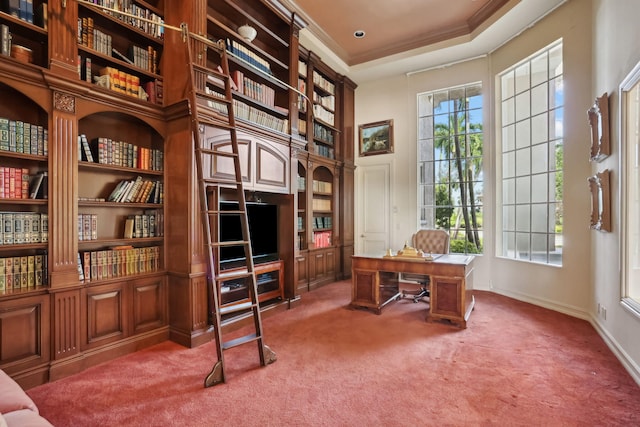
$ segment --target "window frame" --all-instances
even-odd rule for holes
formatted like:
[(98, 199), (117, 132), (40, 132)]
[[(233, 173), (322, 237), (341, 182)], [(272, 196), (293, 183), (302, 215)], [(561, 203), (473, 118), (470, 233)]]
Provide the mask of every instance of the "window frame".
[[(483, 200), (485, 195), (485, 134), (485, 89), (482, 81), (473, 81), (468, 83), (420, 92), (416, 94), (417, 112), (417, 135), (416, 139), (417, 173), (416, 179), (417, 189), (417, 228), (432, 227), (422, 223), (422, 211), (431, 212), (433, 217), (433, 228), (442, 228), (449, 232), (453, 230), (451, 223), (444, 227), (438, 226), (437, 212), (438, 208), (455, 210), (464, 206), (460, 204), (438, 206), (437, 186), (445, 185), (448, 190), (447, 194), (451, 194), (451, 190), (459, 181), (454, 182), (447, 178), (444, 182), (436, 182), (438, 173), (446, 163), (449, 178), (458, 172), (452, 172), (450, 168), (455, 167), (454, 157), (441, 158), (437, 156), (435, 142), (438, 137), (436, 129), (444, 116), (448, 117), (453, 113), (448, 107), (446, 111), (438, 111), (434, 108), (430, 113), (422, 113), (421, 106), (421, 97), (430, 96), (436, 98), (446, 92), (446, 105), (459, 98), (451, 96), (452, 92), (464, 91), (465, 99), (471, 99), (467, 91), (477, 88), (480, 99), (479, 107), (470, 107), (468, 101), (463, 110), (457, 111), (465, 116), (465, 129), (463, 133), (450, 134), (449, 139), (462, 137), (465, 149), (469, 147), (470, 139), (479, 134), (482, 146), (480, 155), (472, 155), (461, 158), (463, 166), (469, 162), (480, 161), (479, 173), (471, 181), (461, 180), (464, 184), (476, 186), (479, 182), (481, 186), (479, 193), (475, 191), (470, 192), (467, 186), (465, 193), (467, 200), (472, 193), (479, 202), (474, 206), (479, 213), (475, 215), (471, 212), (472, 205), (468, 202), (466, 215), (472, 223), (470, 231), (473, 235), (473, 240), (479, 242), (480, 248), (479, 252), (473, 252), (468, 245), (475, 245), (466, 236), (463, 241), (464, 254), (484, 255), (486, 234), (484, 217), (485, 209)], [(420, 152), (424, 149), (423, 143), (431, 141), (432, 157), (423, 159)], [(431, 205), (424, 204), (424, 197), (421, 193), (428, 188), (432, 189), (433, 201)], [(430, 118), (431, 136), (423, 135), (421, 127), (425, 118)], [(478, 120), (469, 122), (479, 111), (480, 117), (480, 130), (471, 130), (471, 126)], [(431, 170), (432, 182), (423, 182), (423, 175)], [(458, 230), (464, 235), (466, 227), (462, 227)], [(476, 229), (472, 224), (478, 220)], [(424, 166), (428, 163), (432, 163), (431, 167)]]
[[(564, 125), (566, 108), (563, 88), (560, 92), (552, 91), (552, 84), (560, 82), (564, 87), (564, 43), (561, 37), (497, 74), (495, 78), (496, 106), (496, 139), (499, 143), (496, 152), (496, 234), (495, 257), (553, 267), (562, 267), (564, 258), (561, 250), (556, 258), (552, 246), (562, 241), (564, 230), (564, 217), (562, 213), (565, 204), (564, 191), (564, 156), (565, 134), (555, 132), (559, 114)], [(537, 196), (530, 191), (535, 187), (532, 180), (546, 178), (547, 193), (544, 201), (536, 200)], [(543, 145), (546, 150), (545, 167), (534, 171), (535, 161), (533, 150)], [(544, 53), (546, 57), (545, 79), (534, 79), (537, 62)], [(534, 91), (539, 92), (540, 85), (546, 87), (545, 105), (542, 109), (534, 104)], [(534, 118), (539, 120), (544, 115), (547, 131), (544, 139), (538, 140), (540, 135), (536, 134)], [(544, 232), (536, 231), (540, 226), (534, 211), (544, 207), (546, 212)], [(552, 74), (552, 52), (560, 48), (560, 60), (555, 67), (561, 66), (561, 72)], [(529, 167), (523, 173), (517, 169), (516, 163), (519, 155), (528, 154), (528, 162), (520, 164)], [(519, 239), (526, 238), (527, 257), (519, 257)], [(544, 259), (534, 256), (535, 248), (544, 240)], [(563, 227), (561, 233), (556, 232), (556, 217), (559, 213)], [(527, 193), (518, 192), (517, 187), (527, 182)], [(558, 199), (557, 185), (558, 175), (561, 180), (561, 197)], [(505, 87), (505, 77), (512, 74), (510, 87)], [(505, 201), (505, 193), (510, 187), (512, 197)], [(524, 145), (518, 138), (518, 133), (525, 135)], [(523, 227), (517, 219), (522, 218), (528, 218)], [(522, 72), (526, 68), (526, 83), (523, 84)], [(559, 169), (557, 153), (563, 154)], [(525, 110), (524, 114), (518, 112), (518, 107)], [(511, 155), (512, 162), (505, 161)], [(511, 164), (509, 171), (504, 169)], [(556, 185), (552, 188), (551, 179)], [(562, 96), (560, 104), (558, 95)]]
[[(620, 255), (619, 259), (620, 283), (620, 304), (635, 317), (640, 319), (640, 282), (636, 286), (637, 296), (631, 296), (631, 292), (629, 280), (629, 244), (635, 240), (630, 234), (629, 217), (632, 208), (628, 195), (630, 190), (629, 186), (631, 181), (628, 168), (629, 154), (634, 155), (637, 169), (640, 173), (640, 141), (636, 142), (632, 154), (629, 140), (627, 124), (629, 118), (628, 101), (630, 92), (635, 88), (638, 92), (638, 99), (635, 113), (636, 117), (640, 117), (640, 63), (639, 61), (621, 83), (619, 87), (619, 108), (620, 114), (618, 126), (619, 132), (619, 164), (620, 178), (619, 193), (620, 209), (619, 213), (620, 233)], [(636, 179), (636, 192), (640, 191), (640, 180)], [(636, 123), (636, 131), (640, 131), (640, 124)], [(640, 213), (640, 207), (637, 207), (638, 211), (632, 213)]]

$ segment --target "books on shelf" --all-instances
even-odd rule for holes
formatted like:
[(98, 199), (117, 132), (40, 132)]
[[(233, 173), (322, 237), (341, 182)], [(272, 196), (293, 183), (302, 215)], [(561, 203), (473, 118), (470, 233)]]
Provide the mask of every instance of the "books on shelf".
[(318, 180), (313, 180), (312, 186), (312, 190), (315, 192), (329, 194), (333, 193), (332, 192), (332, 183), (330, 182)]
[(7, 56), (10, 56), (11, 50), (12, 37), (9, 28), (6, 24), (0, 24), (0, 54)]
[(130, 239), (133, 238), (163, 237), (164, 216), (163, 211), (155, 209), (153, 210), (147, 210), (142, 214), (133, 214), (128, 216), (125, 220), (124, 238)]
[(48, 155), (48, 131), (43, 126), (29, 123), (22, 121), (0, 117), (0, 150), (37, 155)]
[(163, 151), (140, 146), (122, 141), (116, 141), (110, 138), (103, 137), (93, 138), (90, 142), (84, 133), (79, 136), (79, 155), (81, 160), (89, 162), (94, 162), (102, 164), (127, 167), (145, 170), (163, 171), (164, 167), (164, 160)]
[(98, 215), (90, 213), (78, 213), (78, 240), (81, 241), (98, 240)]
[(335, 95), (326, 95), (324, 96), (315, 91), (313, 93), (313, 101), (331, 112), (335, 111)]
[(48, 261), (48, 257), (46, 252), (30, 255), (26, 255), (14, 257), (0, 257), (0, 293), (6, 292), (16, 289), (35, 288), (43, 286), (48, 283), (47, 265)]
[(139, 176), (132, 180), (121, 180), (112, 191), (107, 199), (108, 202), (127, 203), (148, 203), (157, 204), (162, 203), (164, 186), (162, 181), (157, 180), (145, 179)]
[(326, 123), (332, 126), (334, 125), (335, 119), (334, 113), (327, 110), (321, 105), (317, 104), (313, 104), (313, 113), (315, 118), (321, 120)]
[(48, 214), (33, 212), (0, 212), (0, 245), (9, 245), (39, 243), (43, 243), (48, 241)]
[(331, 211), (331, 200), (325, 199), (318, 199), (314, 198), (312, 202), (312, 209), (318, 211)]
[(99, 76), (93, 76), (96, 83), (116, 92), (130, 96), (140, 98), (140, 77), (126, 72), (115, 67), (108, 66), (101, 68), (98, 72)]
[(326, 127), (318, 123), (314, 122), (313, 127), (314, 135), (313, 133), (314, 138), (318, 139), (327, 144), (334, 144), (334, 132)]
[(332, 217), (330, 216), (314, 216), (313, 221), (314, 219), (314, 229), (328, 229), (332, 228)]
[(160, 270), (161, 262), (161, 251), (159, 246), (137, 248), (129, 245), (125, 245), (103, 250), (80, 252), (78, 258), (79, 259), (78, 272), (82, 271), (82, 276), (84, 281), (96, 281), (156, 271)]
[(34, 199), (48, 199), (48, 173), (45, 171), (41, 171), (34, 175), (31, 175), (29, 181), (29, 198)]
[(248, 48), (242, 44), (234, 40), (227, 38), (226, 43), (226, 49), (234, 56), (267, 74), (271, 74), (270, 63)]
[(299, 75), (306, 77), (307, 75), (307, 66), (306, 62), (302, 61), (303, 60), (298, 60), (298, 71)]
[(34, 175), (30, 175), (28, 168), (20, 168), (5, 166), (0, 166), (0, 198), (17, 199), (47, 199), (47, 171), (41, 171)]
[(313, 72), (313, 81), (314, 85), (331, 94), (335, 94), (335, 85), (315, 70)]
[(332, 244), (331, 239), (332, 241), (332, 231), (315, 231), (313, 234), (313, 241), (316, 248), (321, 248), (330, 247)]
[(19, 19), (29, 23), (34, 23), (34, 17), (33, 0), (4, 0), (0, 3), (3, 11)]

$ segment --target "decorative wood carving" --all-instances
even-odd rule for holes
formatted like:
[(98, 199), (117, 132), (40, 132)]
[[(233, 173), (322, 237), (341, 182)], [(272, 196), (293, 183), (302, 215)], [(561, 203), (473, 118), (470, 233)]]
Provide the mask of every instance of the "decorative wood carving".
[(75, 114), (75, 97), (71, 95), (56, 91), (54, 93), (54, 108), (60, 111), (66, 112), (71, 114)]

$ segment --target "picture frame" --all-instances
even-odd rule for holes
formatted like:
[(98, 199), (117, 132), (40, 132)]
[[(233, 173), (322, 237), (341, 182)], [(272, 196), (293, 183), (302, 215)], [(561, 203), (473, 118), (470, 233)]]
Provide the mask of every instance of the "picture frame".
[(594, 161), (598, 162), (611, 155), (609, 132), (609, 100), (608, 95), (606, 92), (601, 96), (596, 98), (592, 107), (587, 111), (589, 123), (591, 128), (591, 144), (590, 161)]
[(359, 152), (360, 156), (365, 156), (383, 154), (393, 153), (393, 119), (366, 124), (359, 125)]
[(607, 169), (588, 178), (591, 196), (591, 209), (590, 228), (601, 231), (611, 232), (611, 205), (610, 182), (610, 171)]

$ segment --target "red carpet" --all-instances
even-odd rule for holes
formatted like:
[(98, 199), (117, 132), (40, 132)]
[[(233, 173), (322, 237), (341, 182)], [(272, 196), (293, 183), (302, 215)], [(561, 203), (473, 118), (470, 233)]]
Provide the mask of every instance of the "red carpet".
[(274, 364), (260, 368), (255, 344), (238, 347), (225, 353), (227, 383), (204, 389), (203, 383), (215, 360), (215, 348), (210, 344), (189, 350), (170, 341), (109, 362), (64, 379), (28, 390), (44, 416), (57, 426), (413, 426), (421, 425), (456, 426), (498, 425), (503, 426), (640, 426), (640, 389), (588, 322), (487, 292), (476, 292), (476, 307), (465, 331), (446, 324), (424, 322), (427, 304), (403, 300), (386, 307), (381, 315), (349, 308), (350, 281), (331, 284), (303, 296), (303, 305), (263, 320), (267, 343), (279, 358)]

